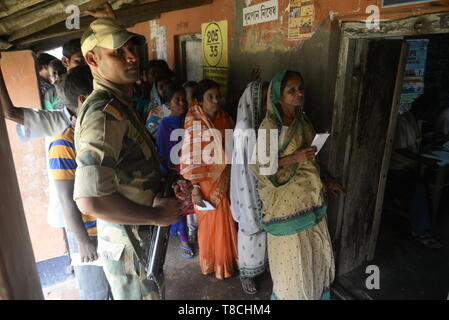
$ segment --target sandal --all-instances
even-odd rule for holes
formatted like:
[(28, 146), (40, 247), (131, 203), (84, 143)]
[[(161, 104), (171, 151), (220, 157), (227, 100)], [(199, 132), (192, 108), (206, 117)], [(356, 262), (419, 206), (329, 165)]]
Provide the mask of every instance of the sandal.
[(256, 287), (255, 282), (254, 280), (250, 278), (245, 278), (247, 279), (241, 279), (242, 287), (243, 291), (247, 294), (249, 295), (253, 295), (257, 293), (258, 291)]
[[(180, 245), (181, 250), (181, 257), (186, 259), (190, 259), (193, 258), (194, 254), (192, 248), (185, 246)], [(187, 252), (189, 253), (186, 253)]]

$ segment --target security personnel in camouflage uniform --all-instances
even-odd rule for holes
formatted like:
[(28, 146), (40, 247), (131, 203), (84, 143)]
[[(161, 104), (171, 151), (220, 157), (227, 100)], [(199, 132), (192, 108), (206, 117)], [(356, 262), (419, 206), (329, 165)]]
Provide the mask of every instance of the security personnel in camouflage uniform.
[(143, 230), (143, 225), (155, 225), (166, 226), (177, 221), (182, 211), (181, 204), (175, 199), (160, 198), (157, 194), (161, 189), (161, 177), (158, 158), (152, 141), (132, 105), (131, 99), (126, 93), (131, 85), (138, 79), (139, 62), (135, 47), (146, 42), (143, 36), (131, 33), (119, 26), (112, 18), (102, 18), (94, 21), (84, 34), (81, 40), (83, 56), (90, 67), (94, 76), (94, 90), (84, 103), (79, 113), (75, 131), (75, 142), (77, 153), (77, 164), (74, 194), (74, 198), (82, 213), (97, 217), (98, 241), (98, 251), (103, 263), (105, 273), (111, 287), (114, 299), (159, 299), (158, 291), (154, 283), (147, 279), (136, 250), (145, 253), (148, 247), (148, 241)]

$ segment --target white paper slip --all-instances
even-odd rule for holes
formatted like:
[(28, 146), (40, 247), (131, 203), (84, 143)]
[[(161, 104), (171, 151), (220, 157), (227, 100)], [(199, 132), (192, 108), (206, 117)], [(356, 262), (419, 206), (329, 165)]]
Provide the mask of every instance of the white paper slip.
[(101, 259), (99, 258), (96, 260), (92, 262), (83, 262), (82, 263), (81, 258), (79, 253), (75, 253), (71, 254), (71, 265), (74, 266), (88, 266), (86, 265), (97, 266), (102, 267)]
[(212, 204), (205, 200), (203, 200), (203, 201), (206, 206), (207, 207), (203, 207), (195, 205), (196, 208), (200, 211), (206, 211), (215, 210), (215, 208)]
[(317, 147), (317, 151), (314, 155), (318, 154), (324, 145), (327, 139), (330, 135), (329, 133), (319, 133), (321, 134), (316, 134), (312, 143), (311, 146), (315, 146)]

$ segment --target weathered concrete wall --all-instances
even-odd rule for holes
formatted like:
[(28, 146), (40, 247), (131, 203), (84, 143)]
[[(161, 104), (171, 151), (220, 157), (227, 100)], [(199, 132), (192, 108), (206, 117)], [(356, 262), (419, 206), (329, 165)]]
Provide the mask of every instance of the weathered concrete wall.
[(306, 111), (319, 131), (330, 130), (332, 119), (331, 115), (332, 95), (336, 69), (336, 56), (338, 52), (338, 35), (336, 28), (331, 29), (329, 20), (323, 21), (316, 31), (311, 39), (304, 41), (293, 41), (285, 42), (285, 35), (282, 31), (285, 19), (280, 19), (276, 27), (272, 26), (277, 22), (270, 22), (266, 32), (257, 24), (253, 30), (242, 26), (242, 10), (244, 6), (243, 2), (236, 1), (235, 33), (230, 56), (230, 79), (231, 88), (235, 90), (244, 87), (248, 81), (251, 67), (258, 65), (262, 67), (262, 78), (268, 81), (279, 71), (286, 69), (299, 71), (304, 76), (306, 95)]
[[(15, 123), (6, 119), (7, 128), (20, 190), (24, 210), (36, 260), (39, 261), (59, 256), (66, 252), (61, 230), (50, 227), (47, 222), (48, 196), (48, 180), (45, 160), (44, 139), (37, 139), (30, 142), (21, 142), (16, 133)], [(39, 92), (33, 58), (30, 51), (21, 51), (19, 52), (6, 52), (2, 53), (1, 65), (6, 85), (12, 101), (17, 106), (39, 108)]]
[(278, 0), (279, 10), (279, 19), (275, 21), (244, 27), (242, 9), (247, 6), (263, 2), (265, 0), (236, 0), (234, 4), (234, 30), (232, 46), (230, 53), (230, 80), (231, 88), (238, 89), (245, 85), (249, 76), (250, 68), (255, 65), (259, 65), (263, 68), (262, 78), (269, 81), (276, 72), (285, 69), (299, 70), (305, 78), (306, 88), (306, 110), (319, 131), (330, 130), (332, 119), (332, 109), (338, 57), (339, 41), (339, 23), (346, 21), (364, 21), (370, 15), (365, 13), (368, 5), (377, 5), (380, 9), (380, 20), (396, 19), (419, 14), (449, 10), (449, 4), (446, 0), (391, 8), (381, 8), (382, 0), (347, 0), (343, 1), (327, 0), (315, 0), (315, 19), (313, 25), (314, 34), (310, 39), (289, 41), (287, 37), (288, 25), (289, 0)]

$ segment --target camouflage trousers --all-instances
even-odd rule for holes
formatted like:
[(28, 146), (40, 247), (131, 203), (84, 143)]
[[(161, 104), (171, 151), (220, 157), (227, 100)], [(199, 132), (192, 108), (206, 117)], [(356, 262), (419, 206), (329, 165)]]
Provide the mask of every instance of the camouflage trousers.
[[(98, 240), (98, 251), (103, 263), (103, 268), (111, 289), (114, 300), (160, 300), (159, 290), (164, 293), (164, 287), (163, 274), (160, 275), (161, 288), (159, 288), (154, 281), (147, 279), (144, 267), (141, 265), (123, 225), (109, 223), (99, 219), (97, 220)], [(139, 233), (137, 226), (131, 226), (132, 231), (139, 243), (142, 251), (147, 253), (149, 244), (148, 239), (145, 234)]]

